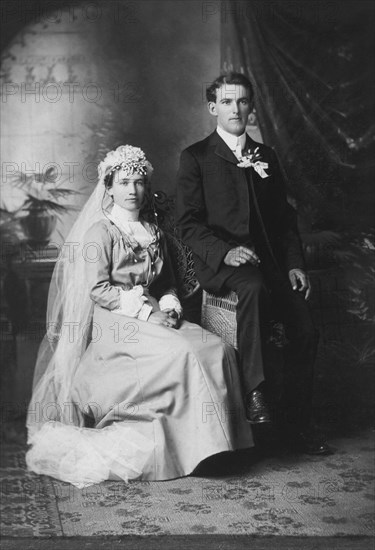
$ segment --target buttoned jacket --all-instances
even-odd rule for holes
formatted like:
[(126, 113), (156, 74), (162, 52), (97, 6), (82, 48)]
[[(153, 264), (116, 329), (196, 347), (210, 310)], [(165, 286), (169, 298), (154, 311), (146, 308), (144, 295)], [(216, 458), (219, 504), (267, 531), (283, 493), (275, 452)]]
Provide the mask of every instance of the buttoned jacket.
[(268, 164), (267, 177), (263, 178), (252, 168), (238, 168), (238, 159), (215, 130), (211, 135), (185, 149), (181, 155), (177, 180), (176, 203), (176, 220), (182, 240), (192, 249), (197, 277), (203, 288), (214, 290), (220, 287), (228, 275), (228, 269), (223, 260), (228, 251), (238, 245), (252, 246), (254, 242), (252, 231), (254, 216), (263, 234), (264, 240), (275, 263), (275, 267), (286, 273), (291, 269), (296, 268), (304, 269), (304, 262), (296, 220), (296, 213), (287, 201), (285, 182), (275, 153), (272, 148), (254, 141), (247, 134), (245, 151), (254, 151), (257, 146), (261, 161)]

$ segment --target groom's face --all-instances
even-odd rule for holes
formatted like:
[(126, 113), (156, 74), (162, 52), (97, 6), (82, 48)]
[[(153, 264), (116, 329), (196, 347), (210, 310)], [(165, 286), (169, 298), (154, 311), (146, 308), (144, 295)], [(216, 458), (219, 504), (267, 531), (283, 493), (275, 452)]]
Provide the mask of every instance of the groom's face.
[(250, 112), (252, 111), (252, 103), (250, 99), (249, 91), (243, 85), (229, 84), (223, 84), (217, 91), (216, 102), (208, 102), (208, 108), (210, 113), (217, 118), (217, 122), (219, 127), (233, 135), (240, 136), (245, 130)]

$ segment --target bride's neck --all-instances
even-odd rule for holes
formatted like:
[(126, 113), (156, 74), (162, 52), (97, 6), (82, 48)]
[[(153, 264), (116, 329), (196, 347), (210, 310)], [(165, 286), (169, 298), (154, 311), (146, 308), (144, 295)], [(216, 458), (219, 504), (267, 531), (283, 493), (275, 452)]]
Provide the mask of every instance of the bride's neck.
[(139, 221), (139, 210), (130, 211), (123, 208), (117, 204), (114, 204), (111, 214), (119, 218), (119, 219), (123, 221)]

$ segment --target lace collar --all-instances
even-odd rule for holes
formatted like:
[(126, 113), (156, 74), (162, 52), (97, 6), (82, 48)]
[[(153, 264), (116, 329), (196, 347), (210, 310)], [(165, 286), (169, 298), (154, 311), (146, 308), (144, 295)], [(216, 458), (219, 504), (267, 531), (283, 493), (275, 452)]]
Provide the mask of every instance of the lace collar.
[(131, 212), (128, 211), (116, 204), (115, 203), (108, 217), (116, 226), (120, 231), (124, 239), (125, 243), (129, 245), (133, 250), (139, 247), (146, 248), (157, 241), (157, 233), (154, 226), (145, 221), (139, 217), (139, 211)]

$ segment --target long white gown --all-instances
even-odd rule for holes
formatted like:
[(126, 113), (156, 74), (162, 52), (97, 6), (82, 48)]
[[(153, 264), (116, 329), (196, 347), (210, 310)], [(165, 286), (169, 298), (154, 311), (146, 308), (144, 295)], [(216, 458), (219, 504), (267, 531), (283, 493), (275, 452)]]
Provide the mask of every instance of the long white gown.
[[(86, 427), (66, 426), (58, 422), (47, 423), (31, 439), (32, 446), (27, 455), (28, 467), (35, 472), (48, 474), (81, 487), (107, 479), (166, 480), (190, 474), (202, 460), (214, 454), (253, 446), (250, 425), (246, 422), (234, 350), (223, 343), (220, 338), (187, 321), (177, 330), (124, 314), (119, 296), (119, 288), (123, 295), (142, 284), (150, 303), (156, 308), (161, 296), (170, 295), (173, 276), (164, 245), (154, 226), (140, 221), (126, 235), (127, 225), (117, 224), (110, 220), (102, 220), (91, 227), (85, 238), (87, 243), (96, 243), (102, 253), (96, 261), (87, 263), (87, 279), (94, 303), (92, 339), (83, 356), (73, 381), (72, 389), (75, 406), (79, 416), (84, 415)], [(142, 244), (141, 233), (151, 237)]]

